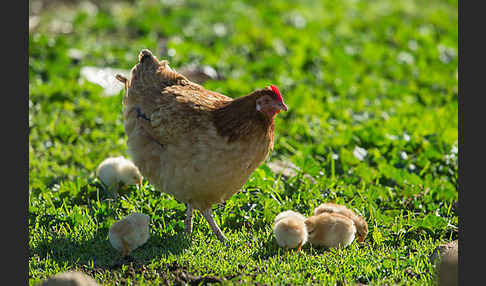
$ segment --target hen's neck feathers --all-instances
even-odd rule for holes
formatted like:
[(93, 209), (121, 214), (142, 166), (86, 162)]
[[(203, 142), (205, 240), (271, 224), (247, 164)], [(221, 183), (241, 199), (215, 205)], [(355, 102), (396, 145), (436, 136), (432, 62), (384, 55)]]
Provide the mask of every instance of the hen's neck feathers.
[(228, 143), (239, 140), (250, 140), (257, 137), (268, 136), (273, 144), (274, 119), (268, 117), (261, 112), (256, 110), (256, 101), (262, 94), (262, 90), (257, 90), (246, 96), (238, 98), (219, 108), (213, 112), (214, 116), (214, 123), (218, 132), (221, 136), (228, 137)]

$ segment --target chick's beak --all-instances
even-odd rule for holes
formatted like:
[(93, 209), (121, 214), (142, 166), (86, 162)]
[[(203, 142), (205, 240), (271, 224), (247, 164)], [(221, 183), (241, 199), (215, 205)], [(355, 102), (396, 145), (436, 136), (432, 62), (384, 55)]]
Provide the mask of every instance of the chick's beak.
[(281, 107), (281, 110), (288, 111), (288, 109), (287, 105), (283, 102), (280, 103)]

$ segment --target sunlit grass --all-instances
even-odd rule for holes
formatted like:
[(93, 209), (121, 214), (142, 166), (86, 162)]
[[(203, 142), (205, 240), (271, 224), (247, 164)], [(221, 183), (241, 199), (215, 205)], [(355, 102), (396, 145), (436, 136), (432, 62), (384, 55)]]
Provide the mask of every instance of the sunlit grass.
[[(431, 285), (435, 278), (435, 268), (427, 258), (438, 244), (457, 238), (457, 216), (454, 203), (457, 199), (457, 150), (458, 128), (457, 81), (457, 1), (207, 1), (144, 1), (128, 2), (104, 1), (91, 10), (84, 4), (64, 13), (48, 10), (41, 14), (39, 24), (29, 35), (29, 285), (59, 272), (74, 268), (86, 272), (104, 285), (149, 285), (178, 282), (178, 270), (198, 276), (211, 275), (228, 284), (314, 284), (359, 283), (372, 285), (395, 284)], [(236, 98), (271, 83), (279, 86), (290, 112), (279, 114), (276, 123), (275, 149), (267, 160), (290, 161), (298, 167), (296, 176), (287, 177), (276, 174), (265, 164), (256, 170), (241, 192), (214, 208), (216, 219), (229, 239), (228, 245), (219, 243), (200, 214), (195, 215), (195, 232), (190, 240), (183, 236), (184, 205), (157, 191), (147, 182), (139, 188), (131, 187), (116, 200), (105, 197), (93, 173), (97, 165), (108, 156), (128, 155), (121, 109), (122, 92), (112, 97), (104, 96), (102, 88), (83, 79), (79, 70), (84, 66), (110, 67), (128, 70), (136, 63), (138, 52), (143, 48), (151, 49), (159, 58), (167, 58), (175, 69), (191, 63), (211, 66), (224, 76), (223, 80), (205, 82), (205, 87)], [(275, 243), (271, 229), (273, 219), (280, 211), (292, 209), (310, 216), (315, 207), (326, 200), (345, 204), (366, 218), (371, 230), (364, 245), (353, 244), (345, 249), (327, 251), (306, 245), (301, 253), (280, 249)], [(123, 266), (117, 264), (119, 254), (108, 244), (107, 233), (112, 223), (135, 210), (151, 216), (151, 239), (133, 253), (134, 261)], [(52, 19), (70, 22), (72, 30), (65, 34), (52, 28)], [(81, 52), (81, 56), (73, 58), (73, 49)]]

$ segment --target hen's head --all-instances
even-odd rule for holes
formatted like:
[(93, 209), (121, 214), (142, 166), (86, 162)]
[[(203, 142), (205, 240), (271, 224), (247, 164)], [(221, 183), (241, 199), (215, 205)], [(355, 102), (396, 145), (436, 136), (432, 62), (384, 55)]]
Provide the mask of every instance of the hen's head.
[(287, 111), (288, 107), (285, 104), (278, 88), (273, 85), (269, 85), (271, 86), (265, 88), (260, 91), (259, 96), (256, 101), (256, 110), (263, 113), (269, 117), (272, 118), (282, 110)]

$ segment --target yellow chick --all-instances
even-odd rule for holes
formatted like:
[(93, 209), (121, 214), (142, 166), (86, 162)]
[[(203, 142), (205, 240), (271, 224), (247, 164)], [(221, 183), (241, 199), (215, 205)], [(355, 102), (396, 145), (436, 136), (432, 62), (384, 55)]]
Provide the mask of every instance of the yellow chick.
[(94, 279), (87, 275), (81, 272), (75, 271), (69, 271), (65, 272), (59, 273), (43, 281), (44, 282), (35, 285), (39, 286), (101, 286)]
[(350, 209), (343, 205), (336, 204), (332, 203), (324, 203), (314, 209), (314, 215), (318, 215), (325, 212), (328, 213), (338, 213), (352, 219), (356, 227), (357, 233), (357, 239), (361, 244), (365, 239), (368, 233), (368, 225), (366, 221), (360, 216)]
[(456, 252), (456, 256), (446, 256), (441, 259), (438, 269), (438, 286), (458, 286), (458, 257)]
[(318, 215), (307, 218), (304, 222), (308, 231), (308, 238), (311, 243), (318, 246), (322, 246), (326, 248), (346, 247), (352, 243), (355, 237), (356, 229), (354, 222), (349, 218), (343, 215), (336, 213), (327, 213), (325, 212)]
[(118, 186), (118, 184), (129, 185), (142, 184), (142, 176), (138, 168), (134, 164), (134, 163), (127, 159), (122, 156), (117, 157), (110, 157), (105, 159), (98, 167), (96, 173), (97, 176), (103, 183), (107, 188), (112, 190)]
[(149, 225), (150, 219), (147, 215), (140, 213), (134, 213), (113, 224), (110, 229), (108, 234), (109, 240), (112, 246), (116, 249), (122, 252), (122, 256), (125, 256), (133, 250), (142, 245), (148, 240), (149, 236)]
[(277, 215), (274, 221), (273, 231), (278, 245), (286, 249), (291, 248), (295, 248), (297, 247), (300, 252), (302, 246), (307, 242), (308, 233), (304, 222), (306, 218), (300, 213), (289, 210), (281, 213)]

